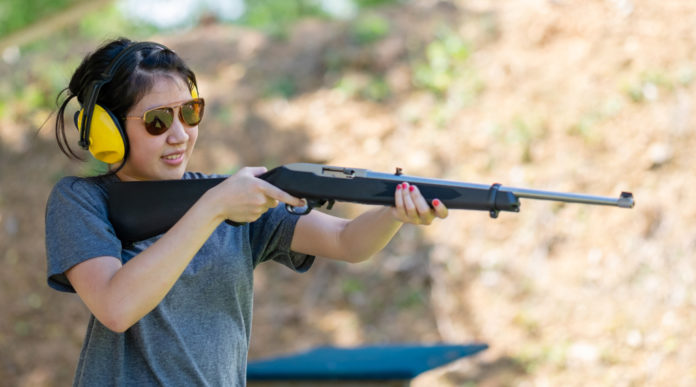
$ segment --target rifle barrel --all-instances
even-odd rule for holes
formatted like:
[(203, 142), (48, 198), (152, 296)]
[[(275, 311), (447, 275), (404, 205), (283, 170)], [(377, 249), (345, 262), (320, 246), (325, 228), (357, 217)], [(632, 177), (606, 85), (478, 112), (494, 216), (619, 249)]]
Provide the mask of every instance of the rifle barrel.
[(632, 194), (628, 192), (622, 192), (619, 198), (571, 193), (567, 193), (527, 189), (501, 186), (499, 191), (509, 192), (520, 198), (525, 198), (541, 200), (559, 201), (563, 202), (615, 206), (623, 208), (633, 208), (635, 204), (634, 199)]
[[(622, 192), (618, 198), (603, 196), (592, 195), (539, 190), (504, 186), (500, 186), (498, 190), (501, 192), (509, 192), (519, 198), (523, 198), (539, 200), (558, 201), (562, 202), (612, 206), (623, 208), (634, 208), (635, 202), (632, 194), (628, 192)], [(426, 178), (406, 175), (396, 175), (369, 171), (365, 171), (365, 177), (398, 181), (405, 181), (411, 184), (440, 184), (464, 188), (485, 189), (489, 189), (489, 185), (439, 179)]]

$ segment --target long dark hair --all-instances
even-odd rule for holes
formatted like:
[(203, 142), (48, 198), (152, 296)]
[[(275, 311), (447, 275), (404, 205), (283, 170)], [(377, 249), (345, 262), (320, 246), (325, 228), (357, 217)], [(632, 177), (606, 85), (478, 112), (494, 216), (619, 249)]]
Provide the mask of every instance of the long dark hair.
[[(130, 53), (130, 57), (125, 58), (114, 72), (112, 80), (101, 87), (96, 103), (112, 112), (124, 132), (126, 148), (125, 156), (119, 167), (114, 172), (119, 170), (124, 164), (128, 156), (129, 150), (128, 140), (125, 134), (125, 115), (154, 85), (156, 76), (164, 74), (179, 76), (186, 82), (190, 90), (197, 87), (195, 75), (179, 56), (171, 50), (156, 43)], [(123, 38), (118, 38), (104, 44), (92, 53), (87, 54), (72, 76), (68, 87), (62, 90), (57, 96), (56, 103), (59, 107), (56, 120), (55, 129), (56, 140), (61, 151), (70, 158), (85, 161), (82, 157), (75, 152), (67, 140), (64, 115), (66, 107), (71, 99), (77, 97), (78, 102), (83, 106), (91, 85), (102, 78), (104, 72), (118, 54), (127, 47), (136, 42)], [(62, 95), (64, 100), (60, 102)]]

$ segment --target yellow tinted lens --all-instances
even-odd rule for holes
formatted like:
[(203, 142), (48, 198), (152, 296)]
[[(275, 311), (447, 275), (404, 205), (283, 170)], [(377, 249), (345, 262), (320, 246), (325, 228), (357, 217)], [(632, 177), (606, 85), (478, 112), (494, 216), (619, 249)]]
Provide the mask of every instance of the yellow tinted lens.
[(203, 100), (193, 100), (195, 101), (190, 101), (182, 105), (180, 113), (182, 121), (188, 125), (193, 126), (197, 125), (201, 121), (204, 109), (204, 104)]

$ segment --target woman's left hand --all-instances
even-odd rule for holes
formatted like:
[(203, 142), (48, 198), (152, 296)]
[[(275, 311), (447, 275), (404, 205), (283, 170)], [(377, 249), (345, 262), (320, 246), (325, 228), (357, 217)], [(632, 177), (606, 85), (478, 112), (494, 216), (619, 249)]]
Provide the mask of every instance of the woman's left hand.
[(432, 209), (428, 204), (416, 186), (406, 183), (402, 183), (397, 186), (395, 194), (395, 206), (393, 209), (393, 216), (398, 220), (405, 223), (428, 225), (436, 218), (446, 218), (448, 214), (448, 209), (439, 199), (432, 199)]

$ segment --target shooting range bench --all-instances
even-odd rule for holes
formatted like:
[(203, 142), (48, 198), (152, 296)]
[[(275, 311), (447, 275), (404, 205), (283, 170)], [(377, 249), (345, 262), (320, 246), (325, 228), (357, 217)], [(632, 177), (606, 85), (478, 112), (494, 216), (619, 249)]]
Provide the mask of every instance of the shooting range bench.
[(247, 370), (248, 387), (297, 387), (301, 386), (318, 387), (374, 387), (378, 386), (383, 387), (409, 386), (412, 379), (418, 375), (464, 357), (472, 356), (489, 347), (485, 344), (472, 344), (468, 345), (383, 345), (352, 348), (322, 347), (291, 355), (253, 361), (249, 362)]

